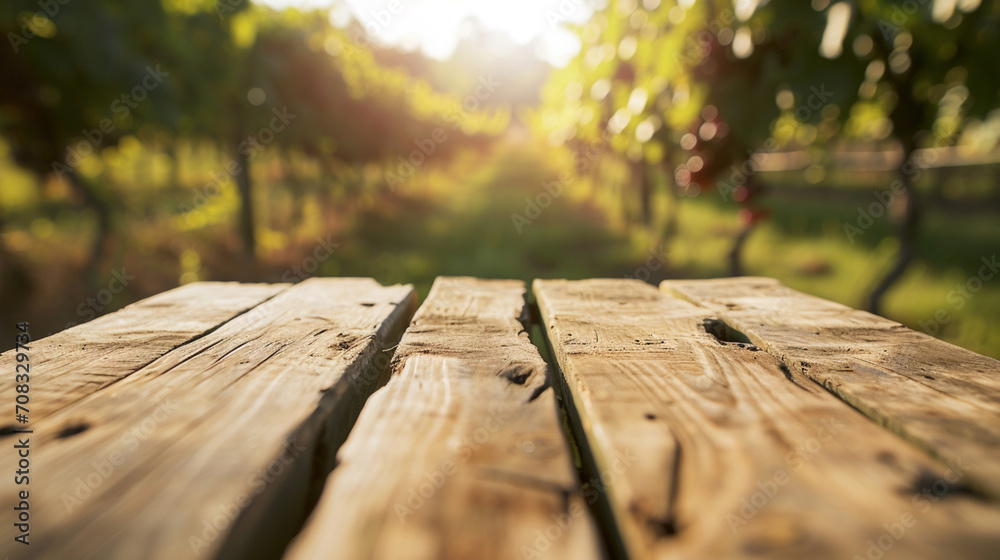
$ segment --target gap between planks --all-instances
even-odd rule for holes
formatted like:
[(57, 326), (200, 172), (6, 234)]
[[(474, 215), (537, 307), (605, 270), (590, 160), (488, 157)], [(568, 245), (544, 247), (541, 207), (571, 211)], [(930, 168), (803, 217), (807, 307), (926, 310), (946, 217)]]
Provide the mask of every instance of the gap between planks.
[(575, 478), (570, 452), (561, 430), (553, 391), (547, 384), (547, 366), (529, 340), (524, 323), (527, 319), (523, 282), (439, 277), (398, 346), (391, 380), (370, 399), (338, 457), (338, 466), (330, 475), (314, 513), (285, 556), (285, 560), (314, 560), (332, 558), (405, 560), (541, 558), (579, 560), (602, 558), (602, 547)]
[(572, 405), (573, 398), (564, 376), (558, 373), (558, 364), (553, 354), (553, 346), (548, 337), (534, 293), (530, 293), (530, 309), (532, 341), (549, 367), (549, 381), (555, 391), (564, 435), (572, 450), (577, 473), (587, 504), (604, 544), (606, 559), (628, 559), (626, 543), (615, 520), (612, 506), (608, 498), (609, 486), (604, 482), (607, 477), (620, 474), (620, 470), (627, 467), (630, 458), (618, 458), (610, 463), (615, 467), (614, 471), (602, 471), (588, 440), (581, 435), (587, 432), (582, 424), (583, 419)]

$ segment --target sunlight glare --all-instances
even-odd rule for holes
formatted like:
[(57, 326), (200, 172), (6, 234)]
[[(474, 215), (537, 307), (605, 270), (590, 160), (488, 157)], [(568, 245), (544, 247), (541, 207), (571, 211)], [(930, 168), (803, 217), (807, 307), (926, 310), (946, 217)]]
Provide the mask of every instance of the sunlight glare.
[(441, 60), (451, 56), (463, 34), (469, 30), (467, 23), (474, 20), (485, 30), (505, 34), (516, 45), (525, 45), (537, 41), (536, 56), (556, 66), (563, 66), (579, 51), (580, 43), (576, 35), (567, 29), (568, 25), (586, 23), (594, 11), (587, 0), (510, 0), (486, 2), (473, 2), (458, 0), (343, 0), (343, 4), (320, 0), (256, 0), (264, 4), (280, 9), (286, 7), (326, 7), (331, 9), (331, 19), (336, 25), (344, 21), (344, 12), (339, 6), (346, 5), (368, 34), (383, 44), (408, 49), (419, 48), (427, 55)]

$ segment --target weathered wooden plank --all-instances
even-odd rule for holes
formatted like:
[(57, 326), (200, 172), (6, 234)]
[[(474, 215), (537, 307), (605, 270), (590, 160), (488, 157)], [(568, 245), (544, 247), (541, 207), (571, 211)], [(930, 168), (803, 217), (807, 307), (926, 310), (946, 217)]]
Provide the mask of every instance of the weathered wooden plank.
[(660, 287), (716, 312), (722, 320), (795, 370), (819, 383), (868, 416), (947, 463), (962, 465), (968, 471), (966, 484), (994, 499), (1000, 499), (1000, 361), (954, 346), (884, 318), (792, 290), (772, 279), (751, 277), (703, 281), (665, 281)]
[(634, 464), (610, 479), (606, 496), (631, 558), (990, 558), (1000, 545), (1000, 510), (962, 491), (964, 473), (950, 471), (869, 420), (797, 372), (783, 371), (777, 360), (751, 345), (721, 343), (702, 325), (712, 314), (682, 299), (673, 298), (642, 282), (629, 280), (539, 281), (533, 285), (540, 311), (564, 379), (573, 411), (599, 470), (614, 472), (614, 457), (632, 457)]
[[(295, 286), (201, 338), (168, 353), (119, 382), (52, 414), (34, 427), (32, 506), (40, 518), (30, 546), (16, 550), (18, 558), (84, 559), (277, 558), (305, 518), (322, 480), (332, 467), (334, 454), (366, 400), (387, 373), (389, 349), (399, 338), (417, 305), (411, 286), (382, 287), (371, 279), (311, 279)], [(3, 548), (11, 552), (11, 525), (4, 523)], [(12, 472), (9, 453), (0, 457), (3, 472)]]
[(516, 281), (487, 281), (464, 278), (438, 278), (399, 345), (390, 382), (370, 399), (341, 452), (314, 514), (285, 557), (289, 560), (331, 558), (411, 560), (545, 558), (586, 559), (600, 557), (600, 549), (572, 468), (570, 454), (559, 426), (554, 395), (546, 380), (547, 368), (519, 322), (525, 318), (524, 284)]
[[(185, 285), (132, 304), (120, 310), (31, 343), (31, 398), (30, 415), (31, 421), (38, 421), (61, 408), (126, 377), (172, 349), (184, 344), (281, 292), (288, 284), (271, 285), (203, 282)], [(0, 394), (14, 394), (15, 352), (10, 351), (0, 354)]]

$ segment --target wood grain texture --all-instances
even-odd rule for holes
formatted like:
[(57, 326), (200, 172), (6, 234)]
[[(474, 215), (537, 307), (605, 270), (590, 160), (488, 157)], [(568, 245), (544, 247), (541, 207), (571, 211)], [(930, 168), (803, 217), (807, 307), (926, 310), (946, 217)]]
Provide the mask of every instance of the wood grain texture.
[(551, 558), (582, 560), (600, 557), (600, 549), (572, 468), (570, 452), (560, 430), (554, 393), (547, 383), (547, 369), (520, 322), (525, 319), (524, 285), (517, 281), (488, 281), (463, 278), (438, 278), (398, 347), (391, 380), (370, 399), (342, 450), (314, 513), (286, 556), (286, 560), (345, 559), (405, 560)]
[[(798, 372), (783, 370), (778, 360), (750, 344), (723, 343), (706, 331), (703, 322), (713, 314), (684, 300), (671, 297), (642, 282), (626, 280), (538, 281), (533, 288), (574, 412), (599, 469), (608, 475), (607, 499), (632, 560), (652, 558), (993, 558), (1000, 545), (1000, 510), (962, 491), (965, 473), (952, 472), (860, 414)], [(630, 465), (616, 469), (615, 458), (629, 458)]]
[[(382, 287), (371, 279), (310, 279), (291, 288), (201, 338), (173, 350), (124, 379), (50, 415), (34, 427), (32, 497), (38, 519), (31, 546), (13, 550), (10, 523), (2, 529), (3, 549), (19, 558), (78, 559), (277, 558), (305, 518), (318, 493), (318, 486), (333, 465), (333, 457), (366, 398), (383, 380), (389, 361), (387, 350), (397, 342), (417, 305), (411, 286)], [(12, 472), (9, 453), (0, 458), (4, 472)]]
[[(38, 421), (55, 411), (124, 378), (171, 350), (186, 343), (281, 292), (288, 284), (246, 284), (210, 282), (188, 284), (129, 305), (120, 310), (31, 343), (31, 421)], [(0, 354), (0, 372), (14, 372), (15, 354), (13, 350)], [(0, 379), (0, 394), (14, 394), (14, 375), (3, 375)]]
[(958, 465), (968, 471), (966, 484), (981, 493), (1000, 501), (1000, 361), (962, 349), (884, 318), (792, 290), (772, 279), (750, 277), (704, 281), (666, 281), (661, 288), (707, 308), (792, 369), (819, 383), (874, 420), (949, 464)]

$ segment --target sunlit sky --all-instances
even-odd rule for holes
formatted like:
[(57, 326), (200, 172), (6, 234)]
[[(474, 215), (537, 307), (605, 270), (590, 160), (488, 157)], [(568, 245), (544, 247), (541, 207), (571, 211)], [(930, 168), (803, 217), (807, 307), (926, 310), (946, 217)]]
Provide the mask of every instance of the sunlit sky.
[(509, 36), (517, 44), (525, 44), (537, 39), (539, 44), (537, 56), (553, 64), (561, 67), (579, 50), (579, 43), (574, 34), (564, 28), (566, 24), (586, 22), (592, 14), (591, 0), (344, 0), (338, 3), (327, 0), (255, 0), (274, 7), (326, 8), (331, 10), (331, 22), (341, 26), (352, 16), (363, 24), (370, 34), (384, 44), (409, 49), (418, 48), (431, 57), (445, 59), (451, 55), (463, 30), (463, 23), (471, 19), (478, 20), (484, 28), (501, 32)]

